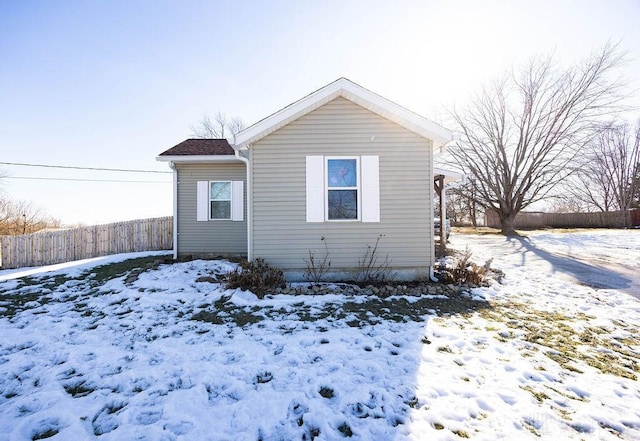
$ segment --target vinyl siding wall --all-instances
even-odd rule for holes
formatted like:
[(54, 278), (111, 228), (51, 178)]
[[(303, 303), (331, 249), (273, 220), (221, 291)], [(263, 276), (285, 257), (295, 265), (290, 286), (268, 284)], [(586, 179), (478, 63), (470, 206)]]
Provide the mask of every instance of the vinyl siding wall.
[(223, 163), (219, 164), (176, 164), (178, 173), (178, 242), (178, 255), (185, 255), (247, 255), (247, 227), (246, 202), (245, 207), (244, 221), (218, 220), (196, 222), (197, 206), (197, 181), (208, 181), (224, 180), (233, 181), (244, 181), (245, 202), (246, 200), (246, 172), (244, 163)]
[[(309, 257), (309, 250), (314, 250), (321, 259), (324, 255), (323, 236), (328, 246), (332, 270), (354, 270), (358, 265), (358, 259), (364, 256), (368, 245), (373, 246), (380, 234), (384, 235), (378, 248), (382, 261), (388, 253), (391, 266), (398, 270), (428, 269), (433, 263), (432, 228), (433, 181), (431, 175), (433, 154), (430, 141), (415, 134), (343, 98), (337, 98), (257, 142), (251, 149), (253, 165), (253, 256), (261, 258), (288, 271), (303, 271), (306, 267), (304, 259)], [(305, 172), (307, 155), (342, 156), (379, 155), (380, 223), (344, 222), (306, 223), (306, 211)]]

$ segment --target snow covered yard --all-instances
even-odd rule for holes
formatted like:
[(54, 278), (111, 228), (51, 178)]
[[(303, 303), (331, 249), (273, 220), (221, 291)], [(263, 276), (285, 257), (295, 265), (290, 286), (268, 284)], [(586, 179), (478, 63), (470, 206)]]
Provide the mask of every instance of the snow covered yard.
[(76, 266), (59, 266), (54, 270), (0, 271), (0, 440), (62, 439), (140, 440), (328, 440), (349, 438), (366, 440), (623, 439), (640, 439), (640, 315), (640, 301), (628, 295), (633, 283), (622, 284), (619, 289), (595, 288), (530, 258), (531, 246), (546, 253), (604, 255), (612, 265), (619, 259), (640, 261), (640, 230), (611, 235), (603, 248), (601, 232), (566, 234), (545, 233), (531, 236), (520, 254), (499, 252), (505, 238), (455, 235), (453, 245), (462, 250), (468, 243), (478, 263), (495, 256), (494, 266), (504, 271), (504, 281), (452, 300), (439, 295), (376, 297), (335, 294), (320, 296), (275, 295), (259, 300), (249, 292), (223, 290), (215, 277), (234, 265), (216, 260), (161, 265), (156, 255), (123, 255), (99, 259)]

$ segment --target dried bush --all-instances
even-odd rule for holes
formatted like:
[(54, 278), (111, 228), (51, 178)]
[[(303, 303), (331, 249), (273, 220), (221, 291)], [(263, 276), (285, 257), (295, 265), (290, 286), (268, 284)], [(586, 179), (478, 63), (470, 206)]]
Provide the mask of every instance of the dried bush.
[(486, 285), (490, 276), (494, 272), (491, 268), (492, 259), (487, 260), (484, 265), (480, 266), (471, 261), (472, 252), (467, 248), (463, 254), (457, 259), (455, 265), (451, 268), (445, 268), (443, 271), (444, 273), (441, 277), (445, 282), (459, 284), (466, 284), (478, 286)]
[(325, 254), (322, 259), (316, 258), (316, 254), (315, 250), (309, 250), (309, 258), (304, 260), (306, 267), (306, 271), (304, 272), (304, 276), (307, 281), (312, 283), (319, 284), (330, 269), (331, 265), (329, 258), (329, 254), (327, 242), (323, 235), (320, 240), (323, 241), (325, 248)]
[(374, 246), (367, 245), (367, 249), (363, 257), (358, 260), (358, 268), (357, 281), (365, 283), (380, 283), (394, 279), (394, 275), (390, 270), (391, 261), (389, 259), (387, 254), (382, 261), (380, 259), (380, 255), (378, 251), (379, 242), (384, 235), (380, 234), (378, 237)]
[(226, 285), (226, 289), (234, 289), (239, 288), (243, 290), (248, 290), (254, 293), (258, 298), (262, 299), (267, 291), (271, 291), (280, 288), (286, 287), (286, 281), (283, 272), (278, 268), (272, 267), (261, 258), (258, 258), (251, 262), (245, 261), (241, 262), (240, 267), (229, 273)]

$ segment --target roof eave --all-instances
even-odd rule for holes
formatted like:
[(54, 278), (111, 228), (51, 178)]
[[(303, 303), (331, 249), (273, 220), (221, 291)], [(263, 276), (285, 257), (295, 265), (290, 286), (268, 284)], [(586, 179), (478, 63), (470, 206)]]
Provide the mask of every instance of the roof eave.
[(227, 163), (242, 162), (234, 155), (166, 155), (162, 156), (157, 156), (155, 160), (162, 162), (187, 163)]
[(235, 136), (233, 148), (237, 150), (248, 146), (304, 115), (341, 96), (425, 138), (432, 140), (434, 149), (441, 150), (442, 147), (453, 139), (453, 132), (430, 121), (389, 100), (378, 95), (344, 78), (341, 78), (326, 86), (291, 104), (270, 116), (249, 127)]
[(438, 167), (434, 167), (434, 176), (443, 175), (445, 184), (463, 180), (465, 175), (461, 173), (450, 170), (443, 169)]

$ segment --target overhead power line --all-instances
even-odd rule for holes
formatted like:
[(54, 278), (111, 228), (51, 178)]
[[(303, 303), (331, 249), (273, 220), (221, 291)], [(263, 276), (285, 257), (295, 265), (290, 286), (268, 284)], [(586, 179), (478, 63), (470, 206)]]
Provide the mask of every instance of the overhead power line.
[(144, 170), (138, 169), (125, 169), (111, 168), (91, 167), (69, 166), (61, 165), (39, 164), (28, 163), (8, 162), (0, 162), (0, 164), (16, 166), (37, 167), (49, 168), (68, 169), (85, 170), (100, 171), (123, 172), (142, 173), (146, 173), (169, 174), (173, 172), (167, 171)]
[(35, 180), (40, 180), (63, 181), (72, 181), (95, 182), (125, 183), (149, 183), (166, 184), (170, 184), (170, 181), (156, 181), (134, 180), (126, 180), (104, 179), (93, 179), (71, 178), (62, 178), (40, 177), (25, 177), (5, 176), (1, 179), (12, 179)]

